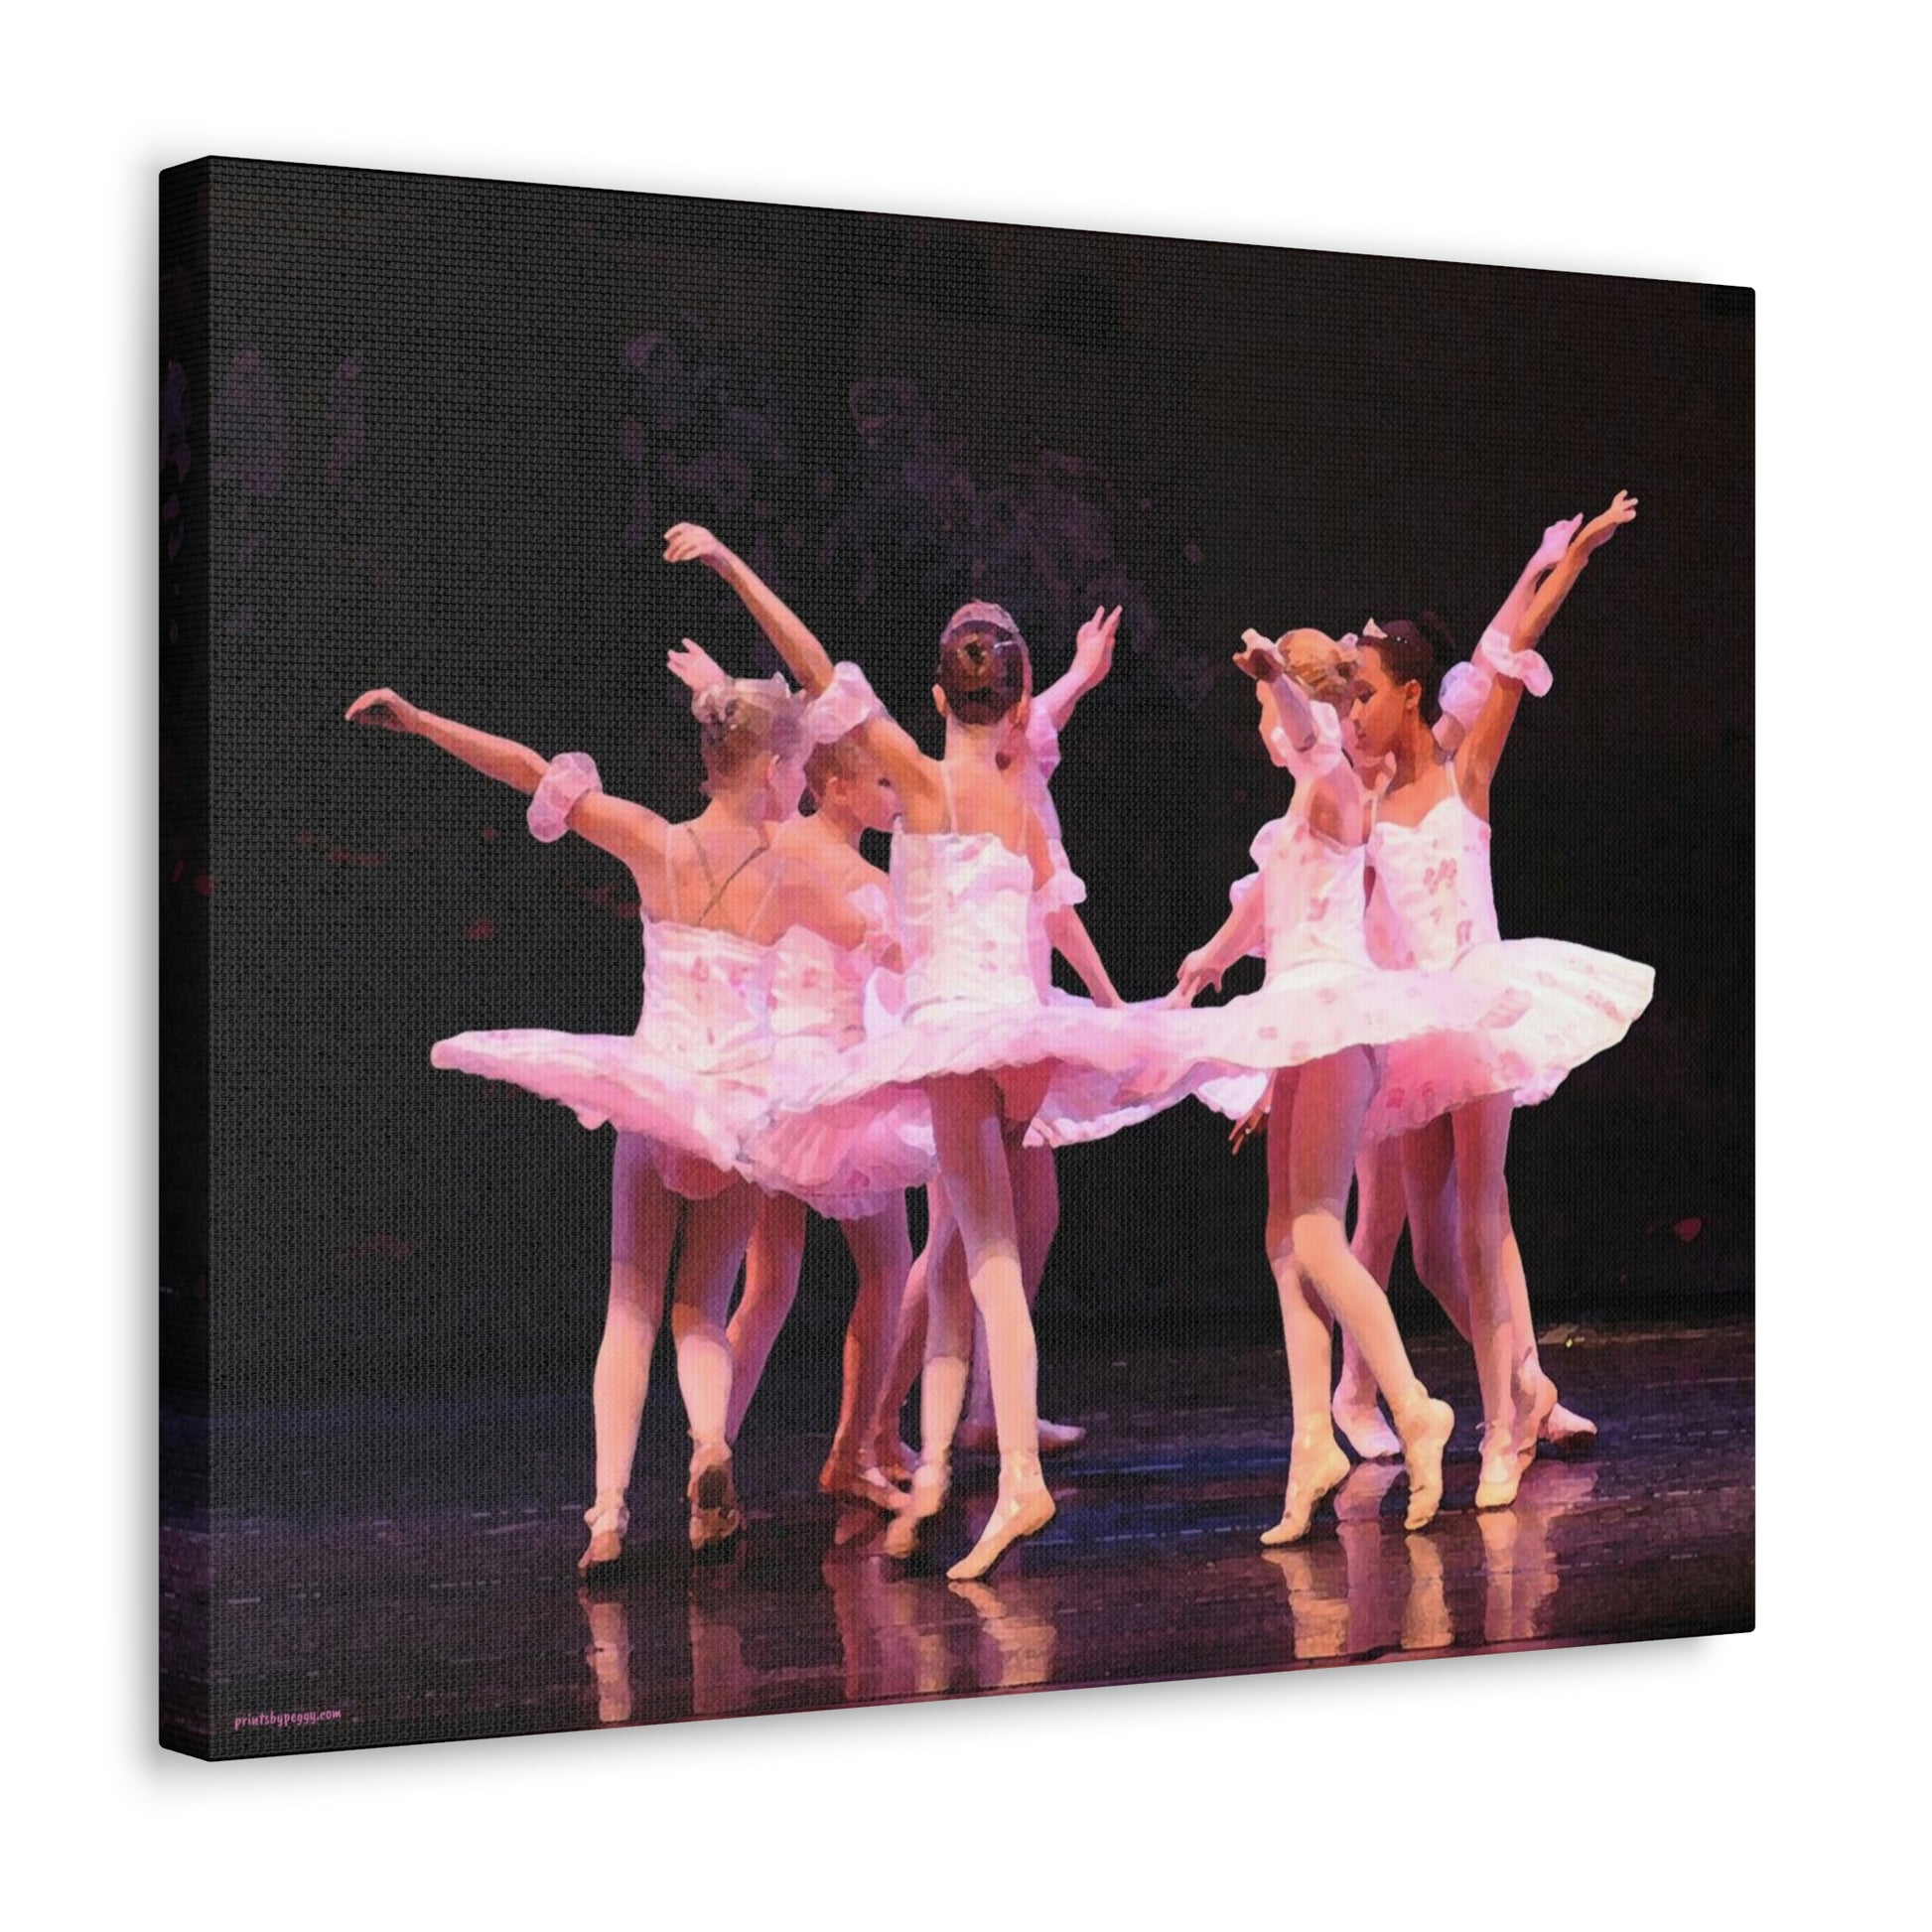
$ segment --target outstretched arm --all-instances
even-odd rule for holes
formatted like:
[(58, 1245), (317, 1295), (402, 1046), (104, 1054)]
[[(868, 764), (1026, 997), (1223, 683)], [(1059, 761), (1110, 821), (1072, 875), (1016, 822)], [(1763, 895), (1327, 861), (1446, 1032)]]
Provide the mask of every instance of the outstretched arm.
[(1086, 987), (1095, 1004), (1102, 1007), (1117, 1007), (1123, 1004), (1076, 909), (1069, 905), (1057, 907), (1047, 914), (1044, 923), (1048, 938)]
[(1457, 781), (1471, 807), (1486, 818), (1488, 792), (1522, 697), (1523, 677), (1508, 674), (1509, 660), (1532, 653), (1593, 553), (1636, 514), (1637, 500), (1619, 490), (1609, 507), (1584, 526), (1534, 593), (1515, 632), (1498, 644), (1486, 637), (1481, 647), (1496, 675), (1476, 717), (1456, 755)]
[(1227, 969), (1257, 947), (1263, 938), (1263, 897), (1252, 877), (1244, 890), (1238, 881), (1230, 913), (1213, 936), (1204, 945), (1187, 955), (1177, 970), (1175, 988), (1168, 997), (1167, 1005), (1189, 1007), (1204, 989), (1218, 990)]
[[(837, 668), (813, 632), (743, 561), (706, 528), (681, 522), (666, 532), (664, 558), (671, 563), (700, 562), (723, 579), (739, 597), (808, 697), (817, 698), (833, 684)], [(934, 784), (928, 761), (909, 736), (882, 711), (854, 728), (865, 750), (878, 759), (901, 791), (929, 792)]]
[[(526, 794), (535, 795), (552, 762), (525, 746), (426, 712), (385, 688), (363, 694), (346, 709), (345, 720), (422, 738), (476, 769)], [(636, 873), (662, 851), (664, 820), (640, 805), (607, 797), (601, 790), (589, 790), (578, 798), (568, 814), (568, 827), (626, 863)]]
[(1063, 730), (1079, 700), (1106, 678), (1111, 668), (1116, 634), (1122, 613), (1121, 606), (1109, 613), (1097, 606), (1094, 615), (1079, 628), (1072, 665), (1054, 684), (1036, 696), (1035, 702), (1045, 712), (1056, 733)]

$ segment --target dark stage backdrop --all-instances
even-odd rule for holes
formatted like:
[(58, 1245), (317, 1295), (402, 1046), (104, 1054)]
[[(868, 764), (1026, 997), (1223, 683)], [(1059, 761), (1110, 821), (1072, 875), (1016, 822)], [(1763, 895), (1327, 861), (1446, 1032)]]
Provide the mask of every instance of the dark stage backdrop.
[[(1154, 996), (1220, 919), (1252, 835), (1288, 796), (1258, 742), (1250, 687), (1226, 662), (1246, 624), (1347, 629), (1434, 606), (1469, 649), (1548, 521), (1633, 490), (1642, 513), (1593, 563), (1549, 638), (1556, 690), (1523, 708), (1495, 798), (1496, 886), (1504, 935), (1561, 935), (1654, 963), (1658, 995), (1627, 1040), (1515, 1121), (1511, 1192), (1542, 1320), (1747, 1310), (1752, 1241), (1752, 304), (1748, 291), (332, 170), (217, 162), (209, 186), (210, 348), (175, 414), (208, 434), (185, 559), (212, 559), (211, 853), (162, 852), (166, 921), (210, 921), (211, 1261), (203, 1275), (165, 1242), (167, 1338), (213, 1326), (213, 1399), (223, 1408), (586, 1382), (602, 1314), (611, 1138), (514, 1089), (430, 1070), (429, 1043), (464, 1029), (526, 1025), (627, 1033), (638, 1005), (638, 928), (627, 875), (581, 841), (536, 847), (515, 796), (418, 743), (343, 726), (344, 705), (372, 684), (551, 753), (590, 750), (611, 788), (681, 816), (699, 806), (694, 732), (663, 655), (687, 633), (735, 669), (772, 669), (762, 638), (714, 578), (660, 563), (662, 529), (692, 518), (738, 549), (938, 748), (928, 691), (939, 624), (970, 594), (1005, 602), (1050, 682), (1095, 604), (1126, 606), (1116, 671), (1066, 731), (1056, 793), (1095, 939), (1128, 997)], [(1263, 1156), (1227, 1156), (1224, 1124), (1194, 1105), (1061, 1162), (1065, 1220), (1041, 1302), (1042, 1354), (1132, 1350), (1154, 1331), (1267, 1332), (1277, 1320), (1262, 1250)], [(843, 1250), (817, 1229), (790, 1350), (828, 1349), (850, 1300)], [(169, 1201), (193, 1190), (196, 1152), (167, 1149)]]

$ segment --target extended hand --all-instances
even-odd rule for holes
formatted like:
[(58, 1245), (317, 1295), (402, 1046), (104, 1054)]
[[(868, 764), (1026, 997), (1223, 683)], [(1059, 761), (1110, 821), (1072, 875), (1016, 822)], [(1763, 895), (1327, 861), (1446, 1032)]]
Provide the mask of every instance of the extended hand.
[(688, 638), (681, 640), (681, 646), (667, 654), (667, 667), (676, 678), (694, 692), (699, 692), (729, 680), (728, 675), (702, 647)]
[(391, 690), (383, 688), (363, 693), (344, 713), (346, 722), (376, 727), (397, 733), (410, 734), (417, 730), (419, 715), (418, 710)]
[(1243, 632), (1244, 649), (1234, 655), (1234, 664), (1250, 677), (1261, 682), (1285, 671), (1276, 643), (1252, 627)]
[(696, 561), (715, 567), (728, 553), (725, 546), (707, 529), (692, 523), (678, 523), (665, 532), (664, 561), (675, 564)]
[(1592, 551), (1608, 540), (1620, 526), (1634, 519), (1638, 499), (1619, 489), (1610, 506), (1594, 518), (1583, 529), (1579, 541)]
[(1175, 987), (1164, 1003), (1170, 1007), (1189, 1007), (1204, 989), (1220, 990), (1225, 968), (1213, 966), (1205, 947), (1188, 955), (1177, 970)]
[(1088, 689), (1103, 680), (1111, 670), (1116, 634), (1122, 614), (1122, 607), (1116, 607), (1109, 613), (1097, 606), (1092, 618), (1082, 624), (1076, 636), (1074, 663)]

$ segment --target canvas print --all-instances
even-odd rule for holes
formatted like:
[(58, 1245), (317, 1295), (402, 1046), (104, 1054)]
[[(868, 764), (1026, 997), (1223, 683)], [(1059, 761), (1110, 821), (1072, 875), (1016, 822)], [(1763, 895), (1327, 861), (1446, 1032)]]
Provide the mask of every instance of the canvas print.
[(1730, 288), (211, 158), (161, 178), (162, 1741), (219, 1759), (1750, 1629), (1753, 1620), (1752, 295)]

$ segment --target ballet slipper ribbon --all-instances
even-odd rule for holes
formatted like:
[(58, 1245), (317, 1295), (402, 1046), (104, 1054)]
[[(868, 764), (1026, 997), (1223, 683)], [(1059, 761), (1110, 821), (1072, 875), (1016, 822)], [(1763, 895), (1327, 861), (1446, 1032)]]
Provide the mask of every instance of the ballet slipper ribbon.
[(831, 682), (807, 704), (804, 717), (806, 735), (816, 746), (831, 743), (883, 713), (884, 708), (861, 670), (849, 661), (836, 664)]
[(1495, 675), (1519, 680), (1531, 694), (1540, 697), (1547, 694), (1552, 687), (1553, 677), (1547, 661), (1534, 650), (1511, 650), (1509, 637), (1492, 628), (1485, 631), (1475, 654), (1477, 660), (1487, 665)]
[(527, 824), (533, 837), (543, 843), (555, 842), (565, 835), (571, 810), (586, 795), (603, 790), (596, 762), (588, 754), (567, 753), (552, 759), (527, 809)]

